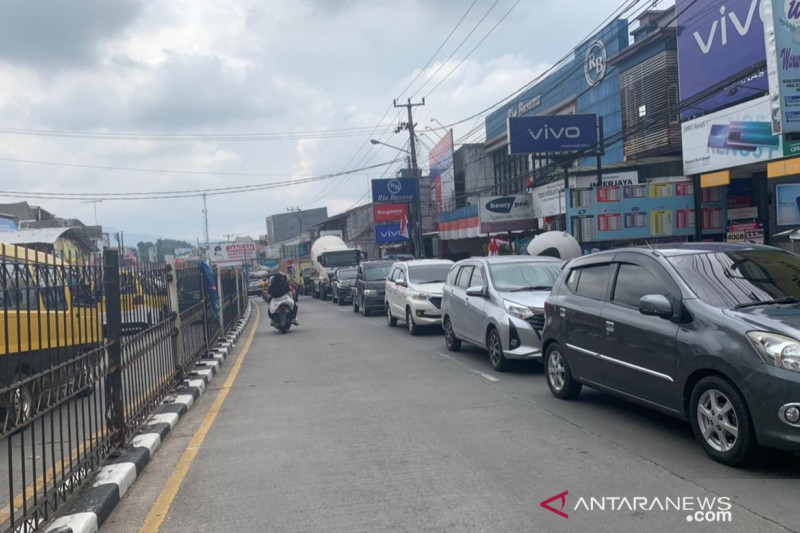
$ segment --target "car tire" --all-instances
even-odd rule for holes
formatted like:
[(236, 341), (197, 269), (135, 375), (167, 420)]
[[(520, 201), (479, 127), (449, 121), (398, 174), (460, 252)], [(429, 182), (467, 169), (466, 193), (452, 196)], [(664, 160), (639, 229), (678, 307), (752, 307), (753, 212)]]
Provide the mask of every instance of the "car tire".
[(443, 324), (444, 333), (446, 345), (449, 351), (455, 352), (460, 350), (462, 345), (461, 340), (456, 337), (450, 318), (446, 316), (444, 319)]
[(545, 355), (544, 370), (548, 386), (552, 394), (559, 399), (568, 400), (576, 398), (580, 393), (582, 389), (582, 384), (573, 378), (568, 362), (560, 346), (556, 343), (549, 345)]
[(504, 356), (500, 334), (496, 328), (492, 327), (487, 336), (487, 349), (489, 353), (489, 357), (490, 363), (493, 369), (498, 372), (503, 372), (507, 370), (510, 362)]
[[(28, 385), (18, 387), (10, 391), (8, 396), (11, 400), (11, 405), (3, 405), (1, 410), (8, 410), (3, 413), (5, 419), (7, 416), (10, 420), (10, 425), (16, 427), (22, 427), (32, 418), (34, 409), (34, 402), (33, 395), (29, 387)], [(21, 381), (28, 378), (27, 373), (21, 372), (15, 376), (13, 382)]]
[(718, 376), (709, 376), (699, 381), (692, 390), (689, 415), (694, 433), (703, 448), (710, 457), (716, 461), (729, 466), (737, 466), (745, 464), (752, 458), (758, 447), (751, 415), (744, 398), (737, 388), (727, 380)]
[(413, 315), (410, 308), (406, 308), (406, 322), (407, 328), (409, 332), (412, 336), (417, 336), (420, 332), (420, 327), (414, 322)]
[(389, 305), (387, 303), (386, 309), (387, 323), (389, 327), (395, 327), (397, 324), (397, 319), (392, 315), (391, 310)]
[(339, 306), (347, 305), (346, 304), (346, 300), (345, 302), (344, 300), (341, 293), (339, 293), (337, 297), (337, 301)]
[(358, 313), (360, 309), (358, 303), (358, 301), (355, 294), (353, 297), (352, 303), (353, 311), (354, 313)]

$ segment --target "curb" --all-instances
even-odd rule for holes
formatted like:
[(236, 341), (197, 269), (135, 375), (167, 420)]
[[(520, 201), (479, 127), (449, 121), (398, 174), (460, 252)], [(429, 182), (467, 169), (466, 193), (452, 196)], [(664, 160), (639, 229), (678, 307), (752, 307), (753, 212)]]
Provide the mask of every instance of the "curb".
[(243, 316), (225, 338), (220, 338), (217, 345), (208, 356), (199, 360), (184, 381), (184, 386), (166, 398), (150, 417), (147, 424), (123, 449), (115, 451), (97, 472), (91, 485), (87, 484), (67, 505), (67, 510), (46, 527), (45, 533), (95, 533), (107, 518), (150, 461), (164, 439), (204, 392), (226, 358), (232, 350), (249, 321), (252, 307), (248, 306)]

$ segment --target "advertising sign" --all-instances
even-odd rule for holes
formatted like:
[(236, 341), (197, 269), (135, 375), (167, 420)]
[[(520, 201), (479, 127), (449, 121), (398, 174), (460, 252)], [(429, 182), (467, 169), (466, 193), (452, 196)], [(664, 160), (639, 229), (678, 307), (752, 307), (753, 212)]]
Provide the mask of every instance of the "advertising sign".
[[(566, 213), (566, 204), (564, 184), (563, 180), (559, 180), (534, 188), (532, 192), (533, 198), (533, 217), (542, 218), (554, 216)], [(616, 173), (603, 173), (602, 178), (602, 183), (607, 186), (614, 185), (631, 185), (639, 183), (638, 171), (628, 171)], [(593, 188), (597, 186), (596, 176), (579, 176), (570, 178), (570, 188)]]
[(455, 209), (454, 147), (452, 128), (445, 135), (434, 147), (430, 152), (429, 159), (431, 186), (431, 198), (440, 213)]
[(409, 214), (408, 204), (404, 203), (399, 204), (373, 204), (374, 223), (393, 222), (400, 221)]
[(589, 149), (598, 145), (597, 115), (593, 114), (581, 114), (579, 115), (557, 115), (522, 117), (508, 117), (508, 127), (509, 153), (514, 154), (549, 153), (571, 152)]
[(772, 130), (773, 134), (800, 132), (800, 3), (794, 0), (763, 0), (762, 7), (770, 99), (772, 114)]
[(417, 180), (410, 178), (397, 178), (393, 179), (380, 179), (372, 180), (372, 199), (374, 203), (403, 202), (411, 202), (417, 200)]
[(208, 253), (208, 260), (213, 264), (223, 265), (227, 264), (230, 265), (241, 264), (244, 262), (255, 259), (256, 256), (255, 243), (223, 243), (213, 243), (209, 244)]
[(533, 203), (530, 195), (511, 195), (507, 196), (480, 197), (480, 233), (502, 232), (535, 229), (535, 220), (533, 216)]
[(776, 185), (777, 221), (777, 226), (800, 226), (800, 184), (780, 184)]
[(174, 248), (173, 252), (176, 259), (184, 259), (188, 258), (192, 255), (193, 249), (188, 247), (184, 247), (182, 248)]
[(682, 124), (682, 134), (684, 169), (686, 175), (699, 174), (783, 157), (782, 140), (781, 136), (772, 135), (771, 126), (769, 96), (756, 99)]
[[(679, 91), (682, 102), (691, 99), (702, 92), (746, 71), (765, 59), (764, 28), (759, 11), (760, 0), (676, 0), (676, 7), (678, 27), (678, 42)], [(718, 92), (682, 112), (682, 117), (687, 118), (699, 112), (719, 109), (768, 92), (767, 72), (763, 69), (726, 87), (721, 87)]]
[(394, 223), (378, 225), (375, 228), (375, 240), (376, 244), (384, 244), (408, 241), (409, 237), (408, 227), (401, 222), (396, 222)]

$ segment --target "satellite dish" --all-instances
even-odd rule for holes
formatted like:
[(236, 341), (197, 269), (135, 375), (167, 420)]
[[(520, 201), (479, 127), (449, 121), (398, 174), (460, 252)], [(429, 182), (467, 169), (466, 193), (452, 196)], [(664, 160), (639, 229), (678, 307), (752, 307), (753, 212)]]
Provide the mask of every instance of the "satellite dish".
[(527, 250), (530, 255), (537, 256), (554, 257), (566, 261), (583, 255), (581, 247), (577, 240), (573, 236), (566, 232), (562, 231), (549, 231), (536, 236), (529, 244)]

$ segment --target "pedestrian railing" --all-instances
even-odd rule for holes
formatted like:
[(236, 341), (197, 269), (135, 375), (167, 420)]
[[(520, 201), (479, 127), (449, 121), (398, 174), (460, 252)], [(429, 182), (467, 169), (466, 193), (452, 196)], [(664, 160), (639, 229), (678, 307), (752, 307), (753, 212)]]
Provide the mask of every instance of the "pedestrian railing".
[(0, 464), (0, 532), (36, 530), (55, 513), (114, 450), (124, 445), (146, 422), (153, 410), (180, 384), (197, 361), (207, 353), (224, 329), (230, 328), (244, 312), (248, 301), (240, 270), (218, 271), (216, 285), (227, 290), (218, 310), (213, 306), (213, 290), (200, 267), (174, 270), (168, 265), (120, 264), (116, 250), (75, 261), (8, 245), (0, 245), (0, 455)]

